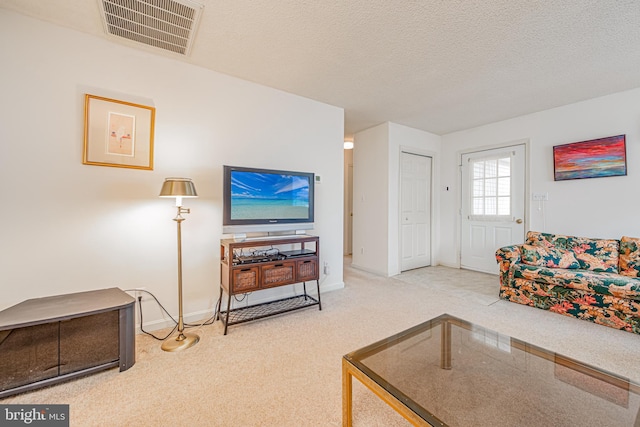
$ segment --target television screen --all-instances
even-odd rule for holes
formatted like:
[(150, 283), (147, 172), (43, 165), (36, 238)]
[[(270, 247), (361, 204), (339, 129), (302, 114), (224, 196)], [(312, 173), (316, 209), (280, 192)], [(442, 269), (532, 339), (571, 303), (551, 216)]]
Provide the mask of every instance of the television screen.
[[(314, 174), (312, 173), (225, 166), (224, 171), (224, 232), (265, 231), (270, 231), (269, 225), (299, 224), (288, 226), (289, 229), (307, 228), (298, 225), (313, 222), (313, 194)], [(278, 229), (286, 229), (286, 225)]]

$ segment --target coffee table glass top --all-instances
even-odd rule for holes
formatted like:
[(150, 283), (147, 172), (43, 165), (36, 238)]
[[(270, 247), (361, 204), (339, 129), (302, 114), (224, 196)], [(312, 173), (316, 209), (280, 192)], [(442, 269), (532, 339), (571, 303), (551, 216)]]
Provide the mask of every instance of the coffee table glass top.
[(640, 426), (640, 386), (624, 378), (445, 314), (400, 333), (344, 356), (345, 361), (398, 400), (421, 419), (432, 425), (467, 426), (488, 425), (511, 426)]

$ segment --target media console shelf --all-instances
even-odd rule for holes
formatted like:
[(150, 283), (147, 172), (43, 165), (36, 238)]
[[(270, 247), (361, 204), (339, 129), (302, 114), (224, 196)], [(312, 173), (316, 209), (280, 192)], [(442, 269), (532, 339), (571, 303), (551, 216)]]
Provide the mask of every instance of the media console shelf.
[(118, 366), (122, 372), (135, 364), (134, 298), (117, 288), (98, 290), (26, 300), (0, 312), (0, 399), (12, 395)]
[[(223, 239), (220, 243), (220, 259), (221, 265), (220, 294), (217, 304), (218, 319), (223, 322), (225, 336), (229, 326), (317, 305), (321, 311), (319, 280), (319, 236), (295, 235), (293, 236), (270, 236), (263, 238), (253, 238), (242, 241), (231, 239)], [(239, 308), (231, 308), (231, 300), (232, 296), (288, 285), (303, 283), (303, 294)], [(316, 297), (307, 294), (306, 282), (316, 280)], [(226, 308), (221, 307), (224, 292), (227, 296)]]

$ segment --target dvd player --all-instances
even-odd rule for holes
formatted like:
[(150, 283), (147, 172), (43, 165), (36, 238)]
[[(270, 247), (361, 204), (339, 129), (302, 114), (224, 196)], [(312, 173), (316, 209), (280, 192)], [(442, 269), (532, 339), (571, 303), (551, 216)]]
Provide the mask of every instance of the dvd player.
[(279, 254), (275, 254), (273, 255), (265, 255), (243, 256), (238, 256), (233, 258), (233, 264), (247, 264), (265, 262), (281, 260), (287, 259), (285, 255)]
[(314, 255), (316, 254), (315, 250), (307, 249), (298, 249), (300, 250), (281, 251), (279, 255), (283, 255), (288, 258), (306, 256), (310, 255)]

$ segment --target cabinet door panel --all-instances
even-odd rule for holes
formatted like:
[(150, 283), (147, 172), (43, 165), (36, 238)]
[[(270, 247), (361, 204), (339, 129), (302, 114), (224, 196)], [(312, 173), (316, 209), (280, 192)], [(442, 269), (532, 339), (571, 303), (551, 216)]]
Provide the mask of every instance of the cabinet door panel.
[(318, 280), (318, 269), (317, 267), (318, 263), (316, 259), (309, 260), (301, 260), (297, 262), (297, 280), (301, 282), (305, 281), (314, 280)]
[(271, 287), (294, 283), (295, 283), (295, 262), (284, 262), (262, 266), (262, 287)]
[(232, 294), (248, 292), (259, 288), (259, 268), (256, 266), (252, 267), (238, 268), (233, 269), (232, 273), (233, 277), (232, 282)]
[(60, 375), (119, 360), (119, 313), (118, 310), (77, 318), (60, 322)]
[(58, 376), (58, 322), (53, 323), (8, 330), (0, 331), (0, 392), (9, 389), (34, 382)]

